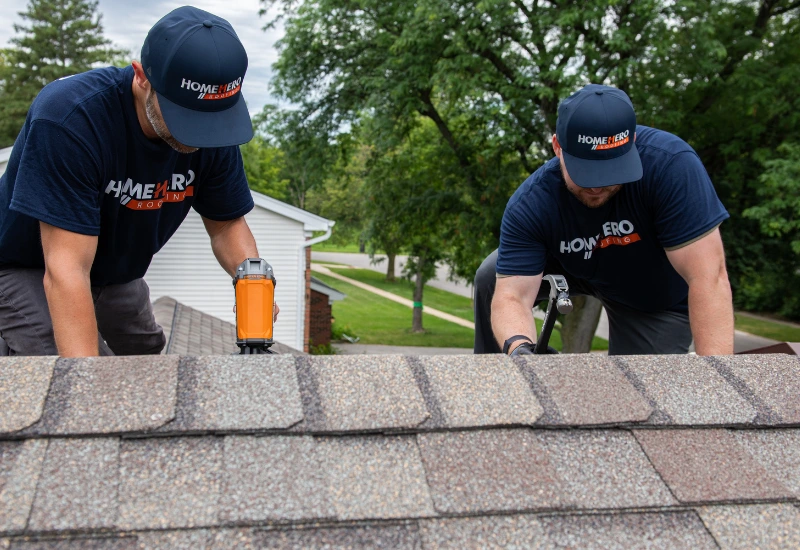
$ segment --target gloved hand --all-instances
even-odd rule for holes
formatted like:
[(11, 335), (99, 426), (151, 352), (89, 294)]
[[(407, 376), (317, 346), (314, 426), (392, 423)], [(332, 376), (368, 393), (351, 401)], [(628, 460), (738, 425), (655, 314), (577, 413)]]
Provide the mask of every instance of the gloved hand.
[(527, 342), (525, 342), (516, 347), (510, 354), (510, 356), (530, 355), (534, 355), (535, 344)]

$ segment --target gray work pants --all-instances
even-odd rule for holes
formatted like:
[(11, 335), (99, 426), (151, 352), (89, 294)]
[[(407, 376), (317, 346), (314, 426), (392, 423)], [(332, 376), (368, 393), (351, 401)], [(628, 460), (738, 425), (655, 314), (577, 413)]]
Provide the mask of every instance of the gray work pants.
[[(125, 284), (91, 287), (99, 333), (98, 338), (100, 356), (160, 354), (166, 343), (163, 331), (154, 318), (149, 296), (149, 288), (142, 278)], [(53, 329), (43, 285), (44, 270), (32, 268), (0, 268), (0, 355), (58, 355), (53, 333)]]
[[(670, 354), (684, 354), (688, 352), (692, 339), (688, 315), (683, 313), (670, 311), (650, 312), (639, 311), (615, 302), (610, 301), (598, 296), (587, 282), (569, 277), (557, 262), (549, 262), (545, 269), (546, 274), (560, 274), (566, 276), (570, 289), (570, 295), (591, 295), (600, 299), (604, 306), (609, 320), (609, 355)], [(495, 339), (491, 325), (491, 305), (496, 282), (496, 271), (497, 251), (493, 251), (484, 261), (476, 273), (474, 284), (475, 339), (474, 354), (501, 353), (502, 349)], [(549, 284), (543, 283), (535, 302), (549, 299)]]

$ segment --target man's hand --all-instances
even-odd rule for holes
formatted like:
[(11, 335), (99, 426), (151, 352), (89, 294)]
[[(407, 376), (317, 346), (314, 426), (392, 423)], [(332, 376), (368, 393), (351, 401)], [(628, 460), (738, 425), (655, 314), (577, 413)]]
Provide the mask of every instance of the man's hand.
[[(502, 349), (505, 340), (515, 335), (524, 335), (530, 337), (531, 342), (536, 342), (536, 330), (532, 310), (542, 279), (542, 274), (535, 276), (511, 276), (498, 278), (491, 308), (491, 317), (493, 333)], [(511, 344), (509, 352), (513, 353), (525, 340), (519, 340)]]
[(98, 237), (72, 233), (40, 221), (41, 237), (45, 263), (44, 287), (54, 331), (54, 335), (59, 355), (66, 357), (98, 356), (98, 332), (91, 290), (90, 273), (96, 252)]
[(733, 353), (734, 345), (734, 321), (731, 289), (725, 265), (724, 249), (718, 227), (706, 236), (686, 246), (667, 252), (667, 256), (673, 266), (686, 281), (689, 287), (689, 318), (697, 355), (724, 355)]
[[(227, 221), (216, 221), (203, 217), (203, 222), (211, 240), (212, 251), (222, 267), (231, 277), (235, 277), (237, 267), (247, 258), (260, 258), (252, 232), (243, 217)], [(274, 302), (273, 315), (273, 322), (277, 321), (280, 308)]]

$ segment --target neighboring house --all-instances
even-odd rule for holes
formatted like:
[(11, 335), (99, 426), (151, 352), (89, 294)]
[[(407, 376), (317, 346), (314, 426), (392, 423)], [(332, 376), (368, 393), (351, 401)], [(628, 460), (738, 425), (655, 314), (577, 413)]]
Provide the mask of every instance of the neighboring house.
[(0, 550), (258, 549), (263, 548), (534, 548), (671, 549), (800, 548), (800, 361), (793, 355), (607, 357), (587, 354), (517, 358), (501, 356), (250, 356), (179, 357), (174, 355), (57, 360), (53, 357), (0, 358)]
[(328, 346), (331, 342), (331, 326), (333, 321), (332, 312), (332, 302), (344, 299), (346, 295), (327, 285), (318, 279), (312, 276), (311, 278), (310, 323), (310, 345), (315, 347), (320, 346)]
[[(275, 297), (280, 309), (279, 319), (274, 326), (274, 339), (294, 349), (308, 351), (311, 315), (310, 245), (329, 238), (334, 222), (258, 193), (252, 192), (256, 207), (245, 218), (255, 237), (260, 254), (273, 268), (277, 280)], [(168, 296), (185, 305), (230, 323), (235, 323), (234, 304), (234, 291), (230, 277), (220, 267), (211, 250), (209, 239), (199, 215), (192, 209), (186, 219), (170, 240), (154, 258), (145, 277), (151, 291), (151, 300), (155, 301), (162, 296)], [(325, 231), (321, 237), (311, 239), (313, 232)]]

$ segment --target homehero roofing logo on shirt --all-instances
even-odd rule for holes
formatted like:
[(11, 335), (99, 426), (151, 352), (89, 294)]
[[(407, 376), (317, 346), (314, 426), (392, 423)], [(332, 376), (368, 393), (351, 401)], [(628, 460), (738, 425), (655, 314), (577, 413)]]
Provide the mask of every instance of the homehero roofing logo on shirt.
[(231, 97), (240, 91), (243, 77), (241, 77), (229, 83), (213, 85), (209, 84), (203, 84), (187, 79), (182, 79), (181, 88), (187, 89), (196, 92), (200, 92), (197, 99), (208, 100), (218, 100)]
[(584, 252), (584, 259), (590, 259), (594, 250), (599, 248), (603, 249), (613, 245), (624, 246), (640, 241), (641, 237), (635, 231), (634, 225), (629, 220), (622, 220), (619, 222), (607, 222), (603, 224), (603, 239), (599, 233), (595, 237), (585, 238), (577, 238), (566, 241), (561, 240), (560, 247), (561, 254)]
[(588, 136), (579, 134), (577, 139), (579, 144), (592, 144), (592, 150), (604, 150), (611, 149), (625, 145), (630, 141), (630, 130), (625, 130), (625, 131), (612, 136), (606, 136), (600, 137)]
[(155, 184), (147, 184), (135, 183), (130, 177), (123, 181), (110, 180), (106, 188), (105, 193), (119, 198), (122, 205), (132, 210), (156, 210), (161, 208), (164, 203), (172, 203), (183, 202), (186, 198), (193, 196), (194, 187), (190, 187), (195, 178), (195, 174), (192, 170), (188, 170), (188, 177), (181, 174), (172, 174), (171, 178)]

